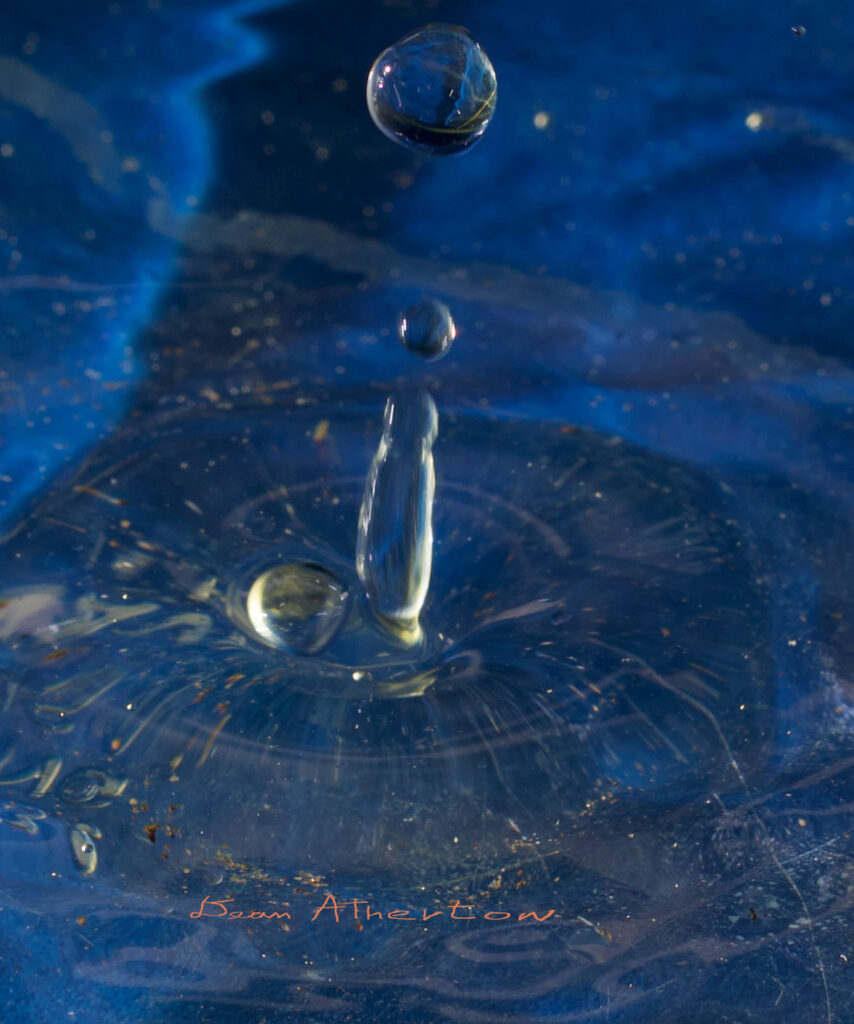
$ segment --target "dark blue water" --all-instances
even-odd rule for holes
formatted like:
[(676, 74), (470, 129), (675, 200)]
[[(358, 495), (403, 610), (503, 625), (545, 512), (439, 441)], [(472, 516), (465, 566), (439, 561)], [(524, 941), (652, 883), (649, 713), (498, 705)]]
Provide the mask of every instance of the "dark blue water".
[[(39, 0), (0, 12), (0, 214), (3, 308), (0, 638), (0, 1019), (4, 1023), (397, 1022), (846, 1023), (854, 1018), (850, 930), (854, 745), (851, 676), (854, 379), (851, 343), (852, 17), (844, 4), (610, 3), (581, 7), (428, 2), (84, 3)], [(396, 635), (373, 615), (354, 563), (366, 478), (377, 463), (385, 404), (426, 392), (437, 406), (432, 571), (417, 642)], [(365, 109), (364, 78), (380, 50), (431, 20), (465, 25), (490, 55), (500, 82), (496, 117), (472, 152), (438, 161), (397, 146), (378, 132)], [(294, 562), (325, 566), (349, 593), (348, 619), (323, 650), (310, 656), (262, 642), (246, 613), (246, 596), (259, 573)], [(448, 304), (458, 335), (443, 360), (425, 363), (398, 343), (398, 316), (425, 294)]]

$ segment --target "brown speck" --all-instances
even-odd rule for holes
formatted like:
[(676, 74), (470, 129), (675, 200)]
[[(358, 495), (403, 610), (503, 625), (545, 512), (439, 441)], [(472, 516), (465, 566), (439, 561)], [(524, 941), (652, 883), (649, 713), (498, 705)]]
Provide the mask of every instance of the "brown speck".
[(44, 656), (41, 660), (45, 662), (49, 662), (57, 660), (68, 655), (69, 651), (66, 649), (58, 649)]
[(81, 927), (85, 925), (87, 921), (87, 919), (85, 916), (81, 916), (76, 919), (76, 923)]
[(121, 746), (121, 739), (113, 739), (110, 745), (112, 750), (117, 751)]
[(750, 920), (752, 921), (756, 921), (758, 920), (758, 916), (756, 912), (753, 908), (749, 908)]
[(155, 842), (156, 834), (157, 829), (161, 826), (158, 822), (157, 824), (150, 824), (145, 826), (145, 831), (150, 842), (153, 843)]

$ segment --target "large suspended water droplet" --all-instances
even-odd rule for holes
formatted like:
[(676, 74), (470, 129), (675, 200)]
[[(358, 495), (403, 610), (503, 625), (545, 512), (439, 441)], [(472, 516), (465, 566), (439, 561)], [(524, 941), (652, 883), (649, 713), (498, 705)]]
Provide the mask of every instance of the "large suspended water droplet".
[(430, 360), (441, 358), (448, 352), (456, 336), (456, 328), (449, 309), (444, 303), (432, 298), (424, 298), (410, 306), (400, 317), (398, 331), (401, 342), (410, 351)]
[(438, 431), (438, 414), (432, 398), (426, 391), (413, 394), (406, 393), (390, 397), (385, 408), (383, 431), (368, 477), (359, 517), (356, 557), (356, 568), (375, 614), (393, 627), (405, 642), (414, 643), (421, 639), (421, 631), (418, 620), (428, 590), (432, 564), (432, 521), (435, 480), (432, 446)]
[(287, 649), (295, 653), (309, 655), (319, 653), (332, 638), (343, 621), (346, 613), (348, 595), (346, 587), (333, 573), (321, 566), (311, 563), (293, 563), (272, 568), (257, 578), (248, 593), (246, 606), (249, 619), (258, 636), (269, 646)]
[(487, 128), (495, 110), (497, 91), (495, 72), (486, 53), (463, 27), (439, 23), (428, 25), (409, 34), (381, 53), (370, 70), (367, 85), (367, 101), (370, 114), (378, 128), (390, 138), (408, 147), (438, 155), (458, 153), (476, 143)]

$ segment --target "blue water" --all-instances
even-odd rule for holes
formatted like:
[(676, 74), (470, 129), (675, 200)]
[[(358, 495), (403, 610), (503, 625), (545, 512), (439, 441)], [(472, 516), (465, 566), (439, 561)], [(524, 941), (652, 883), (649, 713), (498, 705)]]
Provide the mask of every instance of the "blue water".
[[(696, 1024), (852, 1021), (849, 864), (854, 773), (851, 679), (854, 377), (850, 344), (852, 17), (844, 4), (610, 3), (589, 7), (372, 2), (79, 4), (42, 0), (0, 12), (0, 240), (3, 269), (0, 657), (0, 1021), (179, 1022), (577, 1022)], [(429, 391), (438, 413), (432, 571), (417, 646), (375, 630), (355, 567), (359, 511), (389, 396)], [(490, 55), (500, 81), (497, 114), (477, 147), (458, 157), (431, 161), (383, 138), (365, 110), (364, 76), (383, 48), (430, 20), (464, 24)], [(245, 597), (260, 572), (295, 561), (326, 566), (351, 593), (351, 616), (326, 649), (311, 658), (271, 648), (252, 632)], [(400, 313), (426, 294), (448, 304), (458, 331), (452, 350), (437, 363), (418, 360), (396, 338)], [(223, 907), (292, 917), (220, 918)], [(364, 902), (330, 913), (328, 899)]]

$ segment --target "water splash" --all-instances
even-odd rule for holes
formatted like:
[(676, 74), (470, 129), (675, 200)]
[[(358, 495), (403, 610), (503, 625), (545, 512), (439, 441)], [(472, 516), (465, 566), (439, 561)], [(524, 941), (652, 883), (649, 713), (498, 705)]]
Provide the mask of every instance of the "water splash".
[(414, 393), (405, 392), (389, 398), (385, 407), (382, 435), (369, 472), (359, 516), (356, 567), (375, 614), (394, 629), (407, 644), (417, 644), (422, 638), (419, 618), (429, 587), (433, 553), (433, 504), (435, 489), (435, 475), (432, 450), (438, 431), (438, 416), (435, 404), (428, 392), (421, 391)]

